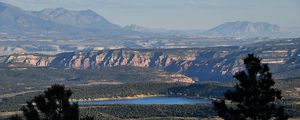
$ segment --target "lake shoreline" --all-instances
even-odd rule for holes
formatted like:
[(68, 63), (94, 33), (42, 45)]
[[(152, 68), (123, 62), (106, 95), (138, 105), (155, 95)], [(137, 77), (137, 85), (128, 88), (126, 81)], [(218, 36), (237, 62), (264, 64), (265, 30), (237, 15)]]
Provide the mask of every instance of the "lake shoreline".
[(207, 104), (211, 103), (212, 100), (207, 98), (203, 99), (199, 98), (193, 98), (184, 96), (180, 96), (156, 95), (133, 95), (135, 96), (123, 97), (105, 98), (99, 98), (75, 99), (70, 99), (70, 102), (76, 102), (80, 104), (80, 105), (95, 104)]
[(137, 99), (141, 98), (154, 97), (164, 97), (169, 95), (147, 95), (139, 94), (141, 95), (137, 95), (125, 97), (119, 97), (103, 98), (85, 98), (75, 99), (73, 98), (68, 101), (73, 102), (86, 102), (95, 101), (99, 101), (114, 100), (122, 100)]

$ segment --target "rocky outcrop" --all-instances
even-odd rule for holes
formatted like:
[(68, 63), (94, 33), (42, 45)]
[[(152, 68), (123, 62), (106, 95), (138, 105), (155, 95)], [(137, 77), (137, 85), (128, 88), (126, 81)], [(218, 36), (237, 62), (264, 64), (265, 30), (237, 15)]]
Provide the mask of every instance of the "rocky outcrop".
[(195, 83), (195, 81), (189, 77), (186, 76), (182, 74), (175, 73), (173, 74), (161, 74), (160, 77), (164, 77), (168, 79), (168, 80), (165, 81), (168, 83)]
[[(262, 62), (277, 66), (273, 70), (277, 72), (284, 69), (279, 69), (278, 65), (284, 65), (294, 67), (300, 66), (300, 60), (299, 39), (280, 42), (273, 42), (271, 46), (267, 43), (261, 44), (255, 44), (248, 47), (219, 47), (209, 48), (187, 49), (144, 49), (140, 50), (130, 49), (105, 50), (95, 51), (83, 51), (63, 53), (52, 56), (36, 54), (23, 54), (6, 56), (6, 58), (1, 58), (4, 63), (13, 66), (20, 64), (35, 66), (65, 67), (81, 69), (95, 69), (104, 67), (123, 66), (130, 66), (150, 68), (177, 73), (181, 73), (196, 80), (204, 81), (208, 80), (225, 81), (232, 80), (232, 74), (242, 69), (242, 61), (241, 59), (249, 53), (255, 53), (263, 58)], [(281, 68), (289, 68), (284, 66)]]
[(24, 65), (28, 66), (32, 66), (45, 67), (49, 66), (50, 62), (56, 57), (52, 56), (38, 54), (13, 54), (15, 55), (10, 55), (5, 58), (5, 60), (2, 56), (3, 61), (5, 64), (9, 64), (12, 67), (24, 66)]
[[(87, 51), (83, 51), (64, 53), (58, 54), (54, 56), (50, 56), (37, 54), (21, 54), (9, 55), (4, 61), (4, 63), (10, 65), (8, 66), (17, 67), (21, 65), (41, 67), (49, 66), (52, 67), (65, 67), (81, 69), (95, 69), (103, 67), (124, 66), (144, 67), (149, 68), (167, 71), (177, 73), (182, 73), (190, 77), (194, 77), (198, 78), (198, 75), (195, 76), (194, 73), (188, 71), (195, 71), (203, 69), (212, 69), (211, 72), (223, 72), (222, 76), (223, 75), (228, 73), (230, 68), (222, 68), (224, 67), (223, 63), (225, 63), (223, 58), (226, 56), (224, 53), (229, 50), (235, 48), (228, 47), (224, 47), (222, 51), (215, 49), (208, 50), (202, 49), (172, 49), (150, 50), (152, 49), (146, 50), (120, 49), (116, 50)], [(179, 79), (177, 80), (174, 78), (179, 78), (183, 81), (190, 81), (188, 77), (182, 76), (176, 73), (173, 77), (175, 81), (179, 81)], [(215, 63), (220, 64), (216, 66)]]
[[(178, 63), (182, 62), (181, 64), (183, 67), (188, 65), (187, 64), (191, 61), (192, 61), (196, 59), (195, 55), (195, 51), (194, 51), (189, 54), (178, 55), (174, 55), (160, 51), (155, 51), (147, 50), (149, 51), (133, 50), (128, 50), (123, 49), (119, 50), (98, 51), (84, 52), (76, 52), (72, 57), (61, 60), (62, 59), (55, 59), (52, 65), (55, 66), (60, 66), (76, 68), (87, 68), (108, 67), (123, 65), (126, 65), (138, 67), (162, 68), (169, 66), (173, 63)], [(63, 57), (66, 54), (62, 54)]]

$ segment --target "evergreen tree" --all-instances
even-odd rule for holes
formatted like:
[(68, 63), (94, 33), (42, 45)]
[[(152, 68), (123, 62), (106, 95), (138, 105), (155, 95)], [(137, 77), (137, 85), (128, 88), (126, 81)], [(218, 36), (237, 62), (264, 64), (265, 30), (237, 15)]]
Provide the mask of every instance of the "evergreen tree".
[(14, 115), (12, 116), (7, 120), (23, 120), (20, 116), (16, 115)]
[[(273, 87), (275, 83), (270, 72), (269, 73), (269, 68), (267, 64), (262, 64), (261, 59), (257, 57), (250, 53), (245, 59), (243, 59), (245, 66), (246, 70), (237, 73), (233, 76), (238, 82), (232, 90), (229, 90), (224, 93), (225, 98), (221, 100), (217, 100), (213, 102), (215, 111), (217, 111), (218, 115), (226, 120), (267, 120), (271, 119), (280, 120), (285, 120), (289, 117), (285, 112), (283, 106), (280, 106), (278, 102), (282, 98), (281, 91)], [(231, 104), (226, 105), (227, 101)]]
[(72, 94), (71, 90), (66, 90), (64, 86), (62, 85), (53, 85), (46, 91), (44, 91), (44, 95), (35, 96), (33, 100), (27, 102), (27, 105), (22, 107), (21, 109), (26, 119), (27, 120), (79, 120), (79, 113), (78, 104), (76, 103), (71, 104), (69, 101), (69, 97), (70, 98)]

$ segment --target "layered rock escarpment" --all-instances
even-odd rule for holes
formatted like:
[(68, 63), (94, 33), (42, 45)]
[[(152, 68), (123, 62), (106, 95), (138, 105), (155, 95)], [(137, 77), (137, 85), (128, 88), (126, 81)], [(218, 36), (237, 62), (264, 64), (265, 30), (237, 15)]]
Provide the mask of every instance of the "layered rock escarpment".
[[(233, 49), (231, 48), (224, 48), (221, 50), (213, 49), (208, 51), (203, 49), (180, 49), (158, 50), (127, 50), (129, 49), (112, 50), (96, 51), (84, 52), (66, 53), (60, 54), (51, 62), (50, 66), (57, 67), (61, 67), (82, 68), (84, 69), (91, 68), (93, 69), (101, 67), (126, 66), (144, 67), (158, 69), (170, 72), (182, 73), (188, 76), (198, 78), (199, 80), (199, 76), (203, 76), (209, 74), (213, 74), (210, 76), (222, 76), (228, 74), (231, 70), (234, 63), (229, 62), (225, 59), (222, 59), (229, 53), (227, 49)], [(207, 77), (208, 78), (201, 77), (201, 80), (208, 80), (211, 78)]]
[(142, 67), (156, 69), (170, 72), (181, 73), (192, 78), (202, 80), (208, 80), (229, 74), (235, 62), (228, 61), (225, 57), (227, 57), (231, 49), (237, 49), (230, 47), (225, 47), (221, 49), (213, 48), (209, 50), (203, 49), (160, 49), (162, 50), (154, 49), (142, 50), (124, 49), (112, 50), (90, 51), (83, 51), (64, 53), (58, 54), (54, 56), (50, 56), (37, 54), (27, 54), (11, 55), (6, 57), (3, 62), (11, 66), (16, 66), (24, 64), (28, 66), (49, 67), (65, 67), (81, 69), (95, 69), (103, 67), (123, 66), (127, 66)]
[[(104, 67), (123, 66), (130, 66), (150, 68), (161, 70), (169, 72), (180, 73), (197, 80), (206, 81), (204, 80), (225, 81), (232, 80), (232, 74), (242, 69), (242, 61), (241, 59), (249, 53), (255, 53), (263, 58), (263, 63), (273, 64), (277, 67), (272, 70), (280, 70), (278, 65), (295, 66), (300, 65), (300, 53), (298, 41), (285, 41), (284, 44), (275, 42), (271, 45), (265, 44), (254, 45), (247, 47), (215, 47), (211, 48), (183, 49), (138, 49), (140, 50), (130, 49), (102, 50), (98, 51), (87, 51), (69, 52), (58, 54), (53, 56), (36, 54), (24, 54), (5, 56), (0, 57), (0, 62), (4, 63), (10, 66), (15, 66), (19, 64), (23, 64), (31, 66), (64, 67), (82, 69), (95, 69)], [(289, 68), (284, 66), (280, 68)]]
[(15, 54), (7, 56), (4, 56), (0, 57), (0, 62), (6, 64), (10, 65), (12, 67), (27, 66), (34, 66), (43, 67), (47, 67), (55, 57), (55, 56), (48, 55), (36, 54), (27, 54), (23, 53), (25, 54)]

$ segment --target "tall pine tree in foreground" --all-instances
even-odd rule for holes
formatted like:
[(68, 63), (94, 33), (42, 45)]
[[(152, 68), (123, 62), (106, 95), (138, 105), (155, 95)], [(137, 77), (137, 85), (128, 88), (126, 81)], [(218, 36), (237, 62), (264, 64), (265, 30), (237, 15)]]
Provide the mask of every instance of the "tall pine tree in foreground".
[(40, 95), (35, 97), (32, 101), (28, 101), (26, 106), (24, 106), (20, 109), (23, 111), (23, 115), (25, 116), (26, 120), (79, 120), (79, 112), (78, 105), (74, 103), (70, 104), (69, 99), (70, 98), (72, 94), (71, 90), (67, 89), (62, 85), (54, 85), (46, 91), (44, 91), (44, 95)]
[[(217, 111), (218, 115), (226, 120), (267, 120), (271, 119), (280, 120), (285, 120), (289, 117), (285, 112), (283, 106), (279, 105), (279, 100), (281, 100), (281, 91), (273, 87), (275, 83), (270, 72), (269, 73), (269, 68), (267, 64), (262, 64), (261, 59), (257, 57), (250, 53), (245, 59), (243, 59), (245, 66), (246, 70), (237, 73), (233, 76), (238, 82), (232, 90), (229, 90), (224, 93), (225, 98), (221, 100), (217, 100), (213, 102), (215, 111)], [(230, 102), (229, 104), (225, 105), (225, 100)]]

